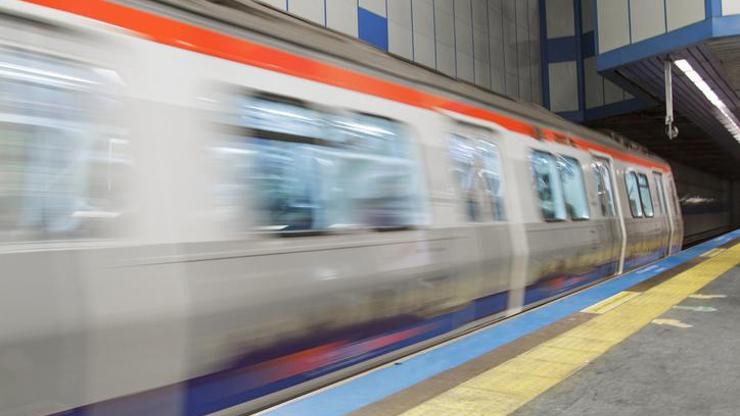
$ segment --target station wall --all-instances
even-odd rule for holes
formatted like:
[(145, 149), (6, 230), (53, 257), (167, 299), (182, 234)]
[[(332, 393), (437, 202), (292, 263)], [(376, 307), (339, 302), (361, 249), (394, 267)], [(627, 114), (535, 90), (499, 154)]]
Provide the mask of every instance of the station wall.
[(543, 102), (540, 38), (539, 0), (258, 0), (273, 7), (323, 26), (363, 40), (394, 55), (436, 70), (450, 76), (508, 96), (539, 104)]
[(542, 29), (545, 39), (543, 43), (543, 60), (546, 70), (543, 81), (546, 107), (573, 121), (582, 122), (637, 109), (642, 104), (626, 91), (597, 72), (596, 57), (594, 10), (594, 0), (541, 0), (541, 10), (544, 14)]
[[(706, 9), (705, 0), (596, 0), (596, 13), (598, 21), (598, 52), (602, 53), (631, 44), (675, 30), (706, 19)], [(738, 4), (737, 0), (729, 0)]]
[(726, 16), (729, 15), (740, 14), (740, 1), (736, 0), (722, 0), (722, 14)]

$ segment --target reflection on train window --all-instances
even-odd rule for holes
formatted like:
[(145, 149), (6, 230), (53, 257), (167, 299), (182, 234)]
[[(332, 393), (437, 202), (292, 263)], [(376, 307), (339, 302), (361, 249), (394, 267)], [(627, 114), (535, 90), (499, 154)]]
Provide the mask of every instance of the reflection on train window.
[(270, 96), (239, 98), (237, 118), (231, 122), (237, 124), (237, 135), (225, 145), (216, 149), (219, 159), (229, 170), (227, 182), (220, 186), (222, 204), (240, 209), (251, 208), (258, 215), (252, 225), (262, 230), (279, 231), (320, 231), (359, 228), (389, 229), (415, 226), (421, 224), (418, 171), (410, 143), (400, 123), (383, 118), (362, 114), (336, 115), (320, 111), (293, 100)]
[(645, 217), (653, 217), (654, 215), (652, 200), (648, 180), (645, 174), (639, 174), (638, 178), (639, 190), (640, 198), (642, 202), (642, 206)]
[(611, 217), (615, 215), (610, 173), (609, 169), (602, 161), (598, 161), (593, 164), (593, 169), (594, 177), (597, 189), (597, 197), (598, 197), (602, 215), (606, 217)]
[(583, 220), (589, 218), (588, 202), (580, 163), (574, 158), (563, 156), (558, 157), (558, 164), (563, 190), (566, 209), (570, 218), (576, 220)]
[(0, 208), (0, 240), (23, 241), (31, 240), (100, 237), (107, 235), (109, 223), (120, 216), (125, 200), (125, 179), (132, 165), (128, 157), (128, 141), (124, 139), (121, 131), (100, 122), (96, 111), (104, 107), (108, 110), (116, 103), (100, 89), (102, 82), (93, 69), (27, 53), (0, 50), (0, 66), (4, 69), (0, 78)]
[(453, 163), (453, 172), (465, 205), (468, 221), (502, 221), (506, 219), (505, 213), (500, 159), (497, 146), (487, 141), (474, 139), (455, 134), (450, 141), (450, 152)]
[(638, 218), (643, 217), (643, 213), (641, 204), (640, 200), (637, 176), (635, 172), (629, 171), (625, 173), (625, 183), (631, 212), (633, 217)]
[(560, 175), (557, 165), (554, 158), (550, 153), (539, 151), (533, 151), (531, 160), (536, 190), (540, 206), (544, 219), (550, 221), (566, 219), (566, 210), (561, 186)]
[(450, 142), (450, 152), (453, 163), (453, 173), (458, 184), (461, 196), (463, 199), (468, 220), (473, 221), (479, 221), (480, 217), (479, 213), (480, 209), (477, 194), (477, 184), (478, 174), (476, 150), (472, 140), (459, 135), (453, 135)]

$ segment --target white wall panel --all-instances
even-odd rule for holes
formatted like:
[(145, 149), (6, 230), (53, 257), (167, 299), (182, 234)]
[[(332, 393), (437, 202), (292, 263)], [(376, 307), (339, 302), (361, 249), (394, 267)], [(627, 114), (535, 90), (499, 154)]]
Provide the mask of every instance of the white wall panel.
[(475, 59), (475, 78), (474, 83), (477, 85), (487, 89), (491, 89), (490, 70), (489, 62), (484, 60), (479, 59)]
[(455, 77), (456, 75), (456, 71), (455, 52), (453, 47), (437, 42), (436, 47), (436, 58), (437, 70), (448, 75)]
[[(256, 0), (270, 6), (351, 36), (358, 37), (358, 7), (387, 18), (388, 51), (395, 55), (435, 69), (450, 76), (477, 84), (482, 87), (528, 101), (542, 103), (542, 74), (539, 35), (539, 0)], [(570, 4), (565, 15), (570, 23), (557, 21), (562, 26), (572, 26), (573, 13), (572, 0), (546, 0), (552, 3)]]
[(581, 17), (582, 33), (586, 33), (594, 30), (593, 19), (593, 12), (594, 14), (593, 5), (593, 0), (579, 0), (581, 3)]
[(633, 43), (665, 33), (665, 19), (664, 0), (632, 0), (630, 4), (632, 43)]
[(412, 0), (412, 15), (414, 35), (413, 37), (414, 47), (414, 60), (419, 63), (435, 69), (435, 61), (434, 20), (434, 12), (433, 5), (431, 0)]
[(490, 88), (491, 84), (490, 79), (490, 51), (488, 27), (488, 23), (487, 4), (486, 0), (473, 0), (473, 17), (474, 39), (473, 39), (475, 63), (475, 83), (485, 88)]
[(542, 104), (542, 77), (541, 56), (540, 33), (539, 4), (539, 0), (529, 0), (529, 30), (531, 39), (530, 46), (530, 60), (532, 68), (531, 74), (532, 76), (532, 101), (538, 104)]
[(515, 97), (519, 97), (518, 79), (517, 50), (516, 11), (516, 0), (503, 0), (503, 13), (504, 45), (505, 72), (506, 80), (506, 94)]
[(599, 53), (603, 53), (626, 45), (630, 43), (629, 23), (628, 0), (596, 0), (598, 19), (597, 25), (598, 29), (598, 38)]
[(453, 9), (453, 1), (438, 1), (434, 2), (435, 8), (436, 59), (437, 69), (442, 72), (452, 76), (456, 75), (455, 39)]
[(435, 8), (435, 33), (437, 42), (454, 48), (455, 40), (453, 10), (453, 2), (448, 0), (449, 1), (438, 1), (434, 2)]
[[(361, 7), (380, 16), (387, 17), (386, 0), (359, 0), (359, 7)], [(353, 0), (344, 0), (351, 3)], [(296, 0), (299, 1), (304, 1), (302, 0)], [(389, 0), (392, 1), (396, 0)]]
[(457, 78), (463, 80), (473, 83), (475, 74), (474, 73), (475, 69), (474, 68), (475, 63), (472, 54), (468, 54), (460, 52), (457, 52), (456, 55), (457, 60), (456, 64)]
[(324, 0), (288, 0), (288, 12), (295, 15), (319, 24), (324, 25), (325, 23), (324, 8)]
[(326, 21), (329, 28), (342, 32), (351, 36), (358, 37), (358, 29), (357, 4), (354, 2), (346, 0), (326, 0)]
[(413, 29), (415, 33), (423, 34), (430, 37), (434, 37), (434, 8), (432, 0), (412, 0)]
[(491, 76), (492, 89), (497, 92), (503, 94), (505, 93), (505, 58), (504, 47), (503, 24), (503, 8), (502, 4), (503, 0), (488, 0), (489, 37)]
[(604, 105), (604, 88), (603, 77), (598, 74), (596, 66), (596, 57), (590, 57), (585, 59), (584, 60), (584, 76), (585, 98), (585, 104), (587, 109), (588, 109)]
[(740, 14), (740, 0), (722, 0), (722, 14), (727, 15)]
[(415, 33), (413, 41), (414, 41), (414, 60), (418, 63), (434, 69), (436, 66), (436, 58), (435, 43), (433, 38), (423, 34)]
[(563, 62), (550, 64), (548, 69), (550, 84), (550, 106), (552, 111), (558, 112), (577, 111), (578, 107), (577, 67), (575, 61)]
[(546, 14), (547, 36), (550, 39), (562, 37), (574, 36), (575, 25), (574, 22), (574, 13), (573, 0), (546, 0), (545, 4)]
[(530, 51), (532, 40), (530, 37), (529, 22), (529, 8), (527, 0), (520, 0), (515, 2), (517, 57), (516, 63), (518, 76), (518, 97), (526, 101), (532, 101), (532, 83), (530, 55)]
[(624, 100), (624, 91), (618, 86), (608, 79), (604, 78), (604, 104), (612, 104)]
[(413, 45), (412, 32), (410, 27), (400, 25), (399, 23), (388, 20), (388, 42), (389, 52), (407, 59), (413, 60)]
[[(411, 27), (411, 18), (412, 14), (411, 9), (411, 0), (392, 0), (388, 2), (388, 15), (387, 17), (389, 21), (393, 21), (407, 27)], [(343, 0), (343, 1), (351, 3), (351, 0)]]
[(471, 0), (454, 0), (455, 32), (455, 40), (457, 73), (457, 77), (470, 82), (474, 82), (475, 77), (474, 70), (473, 43), (472, 10)]
[(287, 4), (287, 0), (257, 0), (260, 2), (271, 6), (277, 9), (285, 11), (286, 9)]
[[(413, 59), (412, 21), (411, 0), (393, 0), (388, 3), (388, 30), (389, 50), (390, 52), (408, 59)], [(348, 0), (342, 0), (348, 2)]]
[(677, 29), (705, 19), (705, 0), (666, 0), (667, 14), (667, 22), (669, 31)]

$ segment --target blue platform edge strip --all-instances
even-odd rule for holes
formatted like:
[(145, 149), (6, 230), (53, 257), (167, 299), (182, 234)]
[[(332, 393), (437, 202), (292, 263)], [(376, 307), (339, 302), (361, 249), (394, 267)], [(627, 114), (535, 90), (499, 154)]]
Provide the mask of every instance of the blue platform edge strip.
[(650, 265), (611, 279), (572, 295), (508, 319), (488, 328), (401, 361), (399, 365), (387, 366), (310, 395), (260, 413), (263, 416), (335, 416), (344, 415), (385, 398), (443, 372), (456, 367), (567, 317), (572, 314), (697, 257), (703, 253), (740, 237), (739, 229), (698, 245)]

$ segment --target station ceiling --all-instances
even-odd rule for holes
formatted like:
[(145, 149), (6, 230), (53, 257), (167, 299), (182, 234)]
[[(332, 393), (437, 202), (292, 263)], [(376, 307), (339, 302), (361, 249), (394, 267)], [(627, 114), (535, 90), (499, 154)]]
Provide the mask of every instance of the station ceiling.
[(718, 59), (723, 72), (734, 90), (737, 96), (740, 97), (740, 36), (734, 36), (725, 38), (715, 39), (707, 42), (707, 46)]
[(740, 120), (740, 36), (716, 39), (673, 52), (668, 56), (655, 56), (630, 63), (615, 70), (610, 76), (618, 78), (631, 92), (654, 104), (640, 111), (607, 118), (588, 123), (589, 127), (614, 131), (638, 142), (657, 154), (671, 161), (679, 162), (722, 177), (736, 180), (740, 179), (740, 144), (719, 120), (716, 109), (690, 80), (674, 66), (673, 75), (673, 90), (676, 124), (680, 132), (676, 139), (670, 141), (665, 134), (665, 104), (664, 61), (686, 59), (734, 114)]
[(624, 115), (616, 116), (587, 123), (590, 128), (606, 131), (614, 131), (645, 146), (653, 152), (670, 161), (678, 162), (715, 175), (725, 179), (740, 180), (740, 161), (734, 157), (688, 118), (677, 113), (676, 124), (681, 132), (674, 141), (667, 138), (664, 125), (665, 110), (662, 104), (649, 109)]

